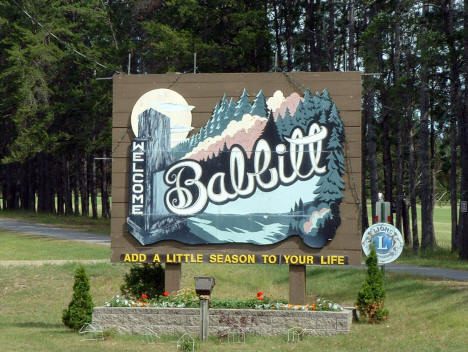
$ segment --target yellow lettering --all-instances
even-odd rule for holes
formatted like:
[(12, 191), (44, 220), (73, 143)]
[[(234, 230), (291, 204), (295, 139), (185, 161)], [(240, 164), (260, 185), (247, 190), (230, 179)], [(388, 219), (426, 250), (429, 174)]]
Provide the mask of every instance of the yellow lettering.
[(314, 262), (314, 257), (309, 255), (308, 257), (307, 255), (307, 264), (313, 264)]
[(333, 264), (337, 263), (338, 260), (336, 255), (332, 256), (331, 257), (331, 264)]
[(131, 260), (131, 258), (129, 254), (127, 253), (126, 253), (124, 258), (124, 262), (130, 262)]
[(147, 256), (146, 258), (146, 254), (140, 254), (139, 257), (139, 262), (146, 262)]
[(233, 254), (231, 260), (232, 258), (232, 263), (235, 264), (237, 264), (239, 261), (239, 256), (237, 254)]
[(289, 264), (289, 261), (291, 256), (289, 255), (284, 255), (284, 257), (286, 264)]
[(245, 264), (247, 261), (247, 256), (245, 255), (240, 255), (239, 257), (239, 261), (241, 264)]
[(338, 265), (344, 265), (344, 256), (338, 256)]
[(223, 263), (223, 256), (222, 254), (218, 254), (217, 257), (217, 263)]
[(262, 255), (263, 261), (263, 263), (267, 263), (267, 258), (270, 256), (266, 255)]
[(321, 264), (323, 265), (328, 263), (325, 261), (324, 260), (325, 257), (323, 256), (321, 256)]
[(175, 254), (176, 259), (176, 263), (180, 263), (182, 260), (182, 254)]
[(298, 262), (298, 257), (296, 255), (292, 255), (294, 256), (291, 256), (291, 264), (297, 264)]
[(197, 254), (197, 263), (203, 263), (203, 254)]
[(153, 263), (154, 262), (160, 263), (160, 259), (159, 254), (155, 254), (153, 259)]
[(304, 256), (299, 256), (299, 264), (306, 264), (306, 257)]
[(249, 255), (248, 256), (248, 263), (250, 264), (254, 264), (255, 262), (255, 255), (251, 255), (253, 254)]
[(209, 262), (212, 263), (216, 263), (216, 255), (214, 254), (210, 254), (209, 257)]
[(231, 257), (228, 255), (226, 255), (224, 259), (224, 262), (227, 263), (231, 263)]

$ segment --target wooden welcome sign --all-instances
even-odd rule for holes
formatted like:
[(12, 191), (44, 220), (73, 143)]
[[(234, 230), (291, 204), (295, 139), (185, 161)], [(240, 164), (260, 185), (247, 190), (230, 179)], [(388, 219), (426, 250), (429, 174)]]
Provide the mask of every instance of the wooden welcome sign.
[(361, 264), (359, 210), (361, 150), (361, 78), (359, 73), (297, 73), (117, 75), (114, 79), (112, 201), (112, 261), (169, 263), (246, 263), (331, 265)]

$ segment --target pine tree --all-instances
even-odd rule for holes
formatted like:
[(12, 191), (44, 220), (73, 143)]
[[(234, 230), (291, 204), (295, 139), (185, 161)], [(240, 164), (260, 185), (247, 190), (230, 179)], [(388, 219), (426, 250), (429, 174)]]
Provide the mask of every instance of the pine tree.
[(281, 135), (284, 136), (290, 136), (293, 128), (295, 127), (290, 113), (289, 108), (286, 108), (282, 123), (282, 128)]
[(251, 109), (250, 101), (248, 97), (248, 95), (246, 89), (244, 89), (242, 94), (237, 104), (235, 109), (234, 120), (238, 121), (242, 120), (243, 115), (249, 113)]
[(89, 291), (90, 291), (89, 279), (84, 267), (80, 265), (75, 271), (73, 291), (74, 291), (72, 299), (68, 306), (68, 309), (63, 310), (62, 320), (65, 325), (75, 330), (79, 329), (86, 323), (90, 323), (92, 319), (92, 314), (94, 305)]
[(384, 299), (386, 294), (385, 290), (383, 274), (379, 269), (377, 263), (377, 255), (374, 247), (371, 245), (371, 250), (366, 260), (367, 272), (366, 278), (358, 294), (356, 305), (361, 315), (369, 320), (369, 322), (374, 323), (379, 322), (386, 319), (388, 315), (388, 310), (384, 308)]
[(342, 178), (339, 172), (339, 164), (336, 158), (334, 153), (329, 153), (326, 159), (328, 161), (327, 168), (327, 173), (323, 176), (320, 179), (317, 183), (317, 188), (314, 192), (317, 196), (317, 201), (323, 201), (327, 203), (339, 203), (343, 197), (342, 190), (344, 190), (344, 183)]
[(267, 106), (265, 97), (263, 94), (262, 90), (260, 90), (257, 95), (255, 100), (250, 111), (251, 116), (252, 115), (256, 115), (262, 117), (268, 117), (269, 115), (268, 111), (269, 111), (268, 107)]

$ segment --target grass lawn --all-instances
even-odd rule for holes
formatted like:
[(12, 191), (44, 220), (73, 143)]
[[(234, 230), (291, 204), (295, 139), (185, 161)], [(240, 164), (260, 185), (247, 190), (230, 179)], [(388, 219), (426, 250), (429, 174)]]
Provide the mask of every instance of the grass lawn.
[[(200, 346), (200, 351), (419, 351), (466, 351), (468, 336), (466, 332), (466, 317), (468, 313), (468, 283), (424, 279), (397, 274), (387, 274), (387, 305), (390, 312), (390, 319), (379, 325), (353, 323), (351, 334), (331, 337), (308, 337), (296, 344), (287, 344), (286, 336), (268, 337), (248, 336), (246, 344), (222, 344), (214, 338)], [(160, 343), (153, 345), (145, 344), (142, 336), (117, 335), (103, 342), (81, 341), (81, 337), (63, 326), (61, 322), (61, 313), (70, 301), (72, 293), (74, 263), (60, 266), (47, 265), (36, 267), (23, 266), (17, 267), (0, 267), (0, 300), (1, 304), (0, 335), (1, 351), (97, 351), (176, 351), (176, 337), (163, 337)], [(183, 264), (183, 286), (193, 286), (193, 276), (208, 274), (216, 277), (215, 297), (253, 297), (259, 289), (271, 297), (286, 298), (288, 290), (288, 266)], [(327, 268), (308, 268), (308, 301), (320, 295), (346, 305), (352, 305), (366, 273), (358, 270), (335, 270)], [(85, 265), (90, 278), (92, 295), (96, 305), (101, 305), (119, 291), (123, 275), (129, 268), (125, 264), (106, 264)]]
[(66, 241), (45, 237), (0, 230), (0, 260), (56, 260), (65, 259), (69, 260), (106, 259), (110, 259), (110, 246), (96, 245), (71, 241)]

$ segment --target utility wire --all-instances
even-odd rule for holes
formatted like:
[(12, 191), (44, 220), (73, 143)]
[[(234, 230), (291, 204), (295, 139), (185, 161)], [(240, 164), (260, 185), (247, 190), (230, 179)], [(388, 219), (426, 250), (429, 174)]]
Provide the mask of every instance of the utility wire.
[(97, 60), (86, 55), (77, 50), (70, 44), (64, 40), (60, 38), (52, 32), (46, 27), (37, 20), (24, 9), (16, 0), (12, 0), (13, 3), (25, 14), (30, 18), (33, 23), (35, 23), (48, 33), (51, 36), (64, 45), (70, 50), (76, 54), (88, 60), (105, 69), (111, 70), (112, 71), (118, 74), (122, 73), (118, 71), (99, 62)]

